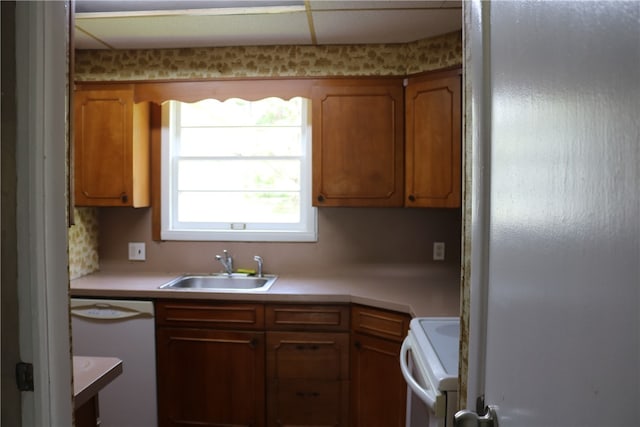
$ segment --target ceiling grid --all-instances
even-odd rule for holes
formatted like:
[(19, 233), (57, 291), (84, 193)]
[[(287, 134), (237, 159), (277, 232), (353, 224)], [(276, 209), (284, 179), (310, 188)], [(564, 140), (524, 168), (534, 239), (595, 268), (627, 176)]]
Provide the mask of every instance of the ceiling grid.
[(388, 44), (407, 43), (460, 30), (462, 26), (462, 2), (453, 0), (436, 1), (366, 0), (334, 1), (324, 0), (262, 1), (166, 1), (119, 1), (77, 0), (75, 18), (76, 32), (75, 41), (76, 49), (144, 49), (233, 46), (288, 45)]

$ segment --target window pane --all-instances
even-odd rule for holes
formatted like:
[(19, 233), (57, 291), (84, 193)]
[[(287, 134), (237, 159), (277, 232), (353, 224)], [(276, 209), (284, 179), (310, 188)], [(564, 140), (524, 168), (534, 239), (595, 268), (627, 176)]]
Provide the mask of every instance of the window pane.
[(180, 160), (178, 166), (178, 191), (209, 191), (213, 190), (222, 191), (263, 191), (267, 190), (276, 191), (300, 191), (300, 159), (290, 160)]
[(308, 100), (297, 98), (287, 101), (277, 98), (269, 98), (257, 101), (230, 99), (226, 101), (208, 100), (191, 104), (172, 102), (163, 107), (163, 130), (162, 217), (162, 238), (172, 240), (292, 241), (316, 241), (316, 213), (309, 200), (311, 181), (310, 113)]
[(178, 221), (183, 222), (243, 223), (296, 223), (300, 221), (300, 202), (298, 193), (257, 192), (252, 193), (226, 192), (222, 193), (204, 192), (193, 193), (189, 192), (179, 192), (178, 197), (179, 208), (178, 213)]
[(271, 128), (255, 127), (244, 128), (236, 127), (223, 127), (219, 128), (207, 127), (183, 128), (181, 134), (179, 155), (188, 157), (207, 156), (301, 156), (301, 127), (275, 127)]

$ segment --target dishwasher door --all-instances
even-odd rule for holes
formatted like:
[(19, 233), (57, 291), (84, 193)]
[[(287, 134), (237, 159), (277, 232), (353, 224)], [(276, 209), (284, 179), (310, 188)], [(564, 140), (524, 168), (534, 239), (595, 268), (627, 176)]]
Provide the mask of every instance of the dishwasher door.
[(70, 306), (72, 321), (72, 342), (73, 354), (79, 356), (107, 356), (120, 358), (123, 362), (123, 373), (100, 392), (98, 398), (101, 427), (157, 427), (156, 374), (154, 308), (151, 301), (134, 301), (95, 299), (80, 299), (72, 298)]

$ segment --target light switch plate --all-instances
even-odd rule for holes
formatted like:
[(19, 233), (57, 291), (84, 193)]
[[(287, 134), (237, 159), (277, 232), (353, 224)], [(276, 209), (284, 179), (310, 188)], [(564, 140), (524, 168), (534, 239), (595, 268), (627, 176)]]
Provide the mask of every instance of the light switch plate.
[(129, 242), (129, 254), (128, 259), (132, 261), (146, 261), (146, 246), (144, 242)]

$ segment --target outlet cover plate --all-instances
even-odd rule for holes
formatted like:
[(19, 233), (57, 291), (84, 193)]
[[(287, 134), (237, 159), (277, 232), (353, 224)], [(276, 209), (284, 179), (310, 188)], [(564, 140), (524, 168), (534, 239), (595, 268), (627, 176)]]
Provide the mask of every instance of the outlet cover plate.
[(445, 258), (445, 243), (443, 242), (434, 242), (433, 245), (433, 260), (436, 261), (443, 261)]
[(146, 248), (144, 242), (130, 242), (129, 244), (128, 259), (132, 261), (146, 261)]

